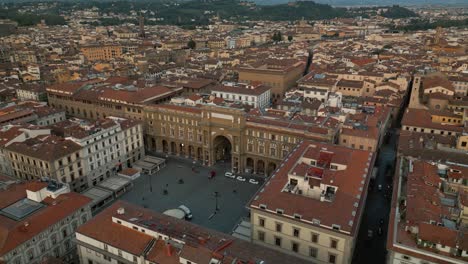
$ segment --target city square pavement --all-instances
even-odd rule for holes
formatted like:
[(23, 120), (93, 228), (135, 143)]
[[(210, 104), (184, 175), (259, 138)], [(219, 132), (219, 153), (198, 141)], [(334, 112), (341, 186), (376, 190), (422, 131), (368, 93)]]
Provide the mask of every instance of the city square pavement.
[[(194, 165), (191, 161), (169, 157), (165, 168), (153, 175), (143, 175), (134, 182), (134, 188), (120, 198), (133, 203), (162, 213), (168, 209), (176, 208), (180, 205), (185, 205), (192, 211), (193, 217), (192, 222), (205, 227), (227, 233), (229, 234), (242, 217), (248, 217), (248, 212), (246, 209), (246, 205), (262, 184), (262, 180), (257, 186), (248, 182), (249, 178), (244, 182), (225, 177), (224, 173), (231, 167), (227, 164), (219, 164), (214, 167), (205, 167), (198, 165)], [(216, 203), (215, 192), (219, 193), (218, 202), (219, 211), (214, 215)], [(216, 176), (212, 179), (207, 178), (212, 170), (216, 171)], [(183, 179), (183, 184), (179, 184), (179, 179)], [(164, 189), (168, 190), (167, 194), (163, 193)], [(193, 166), (195, 171), (191, 170)]]

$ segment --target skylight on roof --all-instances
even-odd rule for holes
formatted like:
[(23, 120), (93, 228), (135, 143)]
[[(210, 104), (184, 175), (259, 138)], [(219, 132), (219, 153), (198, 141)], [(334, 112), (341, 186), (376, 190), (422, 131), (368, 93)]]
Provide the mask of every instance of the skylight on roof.
[(9, 206), (0, 210), (0, 214), (4, 215), (12, 219), (17, 221), (22, 219), (40, 209), (45, 206), (42, 204), (26, 198), (25, 198), (21, 200), (20, 200)]

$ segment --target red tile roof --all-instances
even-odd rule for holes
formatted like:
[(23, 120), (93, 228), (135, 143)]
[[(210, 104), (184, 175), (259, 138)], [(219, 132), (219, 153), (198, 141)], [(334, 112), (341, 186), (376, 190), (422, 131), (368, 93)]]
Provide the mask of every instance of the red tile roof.
[[(201, 260), (209, 260), (213, 257), (223, 258), (223, 262), (230, 263), (236, 258), (240, 261), (256, 261), (263, 260), (267, 263), (278, 264), (300, 264), (307, 263), (306, 261), (268, 248), (250, 243), (213, 230), (206, 229), (186, 221), (168, 216), (119, 200), (82, 226), (78, 228), (77, 233), (87, 236), (135, 255), (142, 255), (149, 246), (151, 241), (156, 241), (155, 245), (148, 251), (147, 259), (154, 262), (168, 264), (179, 263), (179, 257), (188, 257), (190, 261)], [(141, 232), (112, 221), (112, 216), (120, 221), (130, 223), (134, 226), (151, 230), (169, 236), (170, 240), (175, 239), (183, 242), (179, 248), (172, 246), (170, 252), (164, 240), (152, 236), (147, 232)], [(117, 214), (119, 207), (124, 209), (124, 214)], [(209, 263), (206, 261), (197, 263)]]
[[(266, 205), (268, 210), (284, 209), (284, 214), (291, 216), (295, 214), (302, 215), (302, 220), (312, 221), (317, 218), (321, 224), (330, 227), (334, 224), (340, 225), (342, 231), (349, 232), (352, 236), (356, 235), (360, 212), (364, 207), (368, 181), (372, 166), (374, 157), (372, 152), (361, 150), (356, 150), (329, 144), (308, 141), (304, 141), (288, 156), (280, 168), (259, 193), (257, 197), (251, 202), (250, 206), (254, 208), (259, 208), (260, 204)], [(319, 160), (324, 149), (328, 152), (333, 153), (330, 158), (330, 162), (346, 165), (348, 167), (344, 170), (325, 170), (323, 176), (322, 183), (331, 183), (338, 188), (333, 202), (320, 201), (312, 198), (287, 192), (282, 192), (282, 190), (288, 182), (288, 174), (301, 157), (307, 157)]]
[[(79, 209), (84, 207), (91, 202), (91, 198), (73, 192), (59, 195), (56, 199), (47, 198), (57, 203), (51, 203), (28, 216), (20, 221), (16, 221), (0, 214), (0, 256), (14, 249), (21, 244), (31, 239), (51, 226), (61, 221), (69, 216)], [(32, 183), (20, 183), (11, 185), (5, 190), (0, 192), (0, 208), (3, 208), (26, 197), (26, 189), (30, 188), (35, 189), (43, 185)], [(24, 222), (29, 222), (26, 227)]]

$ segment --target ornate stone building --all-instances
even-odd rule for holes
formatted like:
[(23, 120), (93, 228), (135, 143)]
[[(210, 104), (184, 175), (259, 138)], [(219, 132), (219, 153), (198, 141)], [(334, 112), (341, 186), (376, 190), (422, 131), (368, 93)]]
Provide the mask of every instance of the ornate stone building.
[(282, 118), (268, 117), (257, 115), (248, 114), (242, 109), (210, 105), (204, 105), (195, 107), (183, 105), (165, 104), (147, 106), (144, 108), (146, 123), (146, 143), (149, 150), (190, 158), (210, 166), (220, 161), (231, 162), (233, 172), (246, 172), (269, 175), (277, 168), (279, 164), (297, 144), (304, 139), (311, 139), (328, 142), (335, 142), (339, 128), (327, 122), (314, 123)]

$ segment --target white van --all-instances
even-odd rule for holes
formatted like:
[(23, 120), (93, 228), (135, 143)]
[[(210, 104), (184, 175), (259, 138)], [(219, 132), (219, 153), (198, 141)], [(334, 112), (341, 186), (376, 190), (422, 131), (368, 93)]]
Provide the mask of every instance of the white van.
[(185, 217), (187, 220), (191, 220), (192, 218), (192, 214), (189, 208), (184, 205), (180, 205), (178, 208), (183, 211), (184, 211), (185, 215)]

